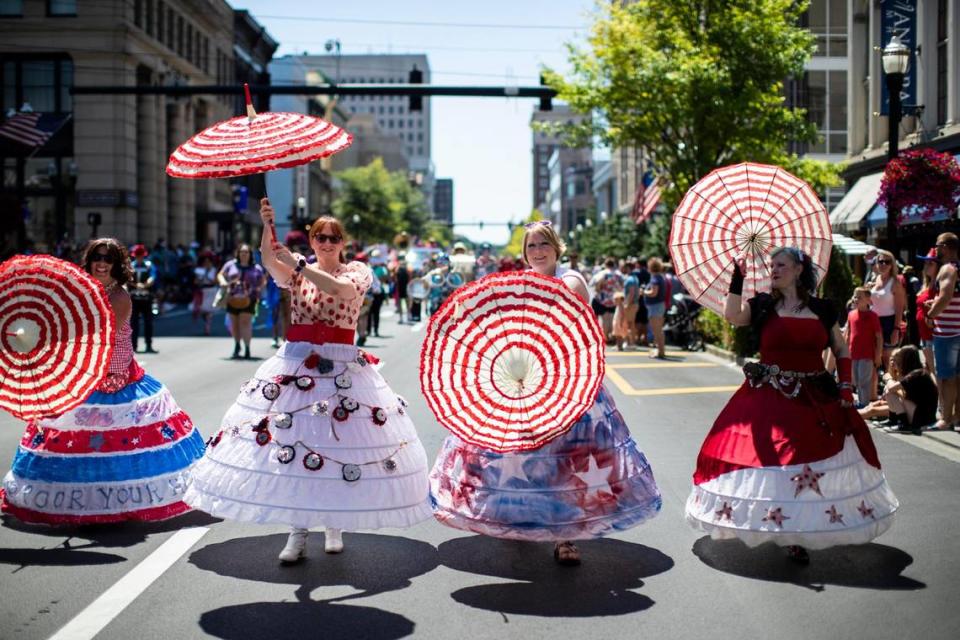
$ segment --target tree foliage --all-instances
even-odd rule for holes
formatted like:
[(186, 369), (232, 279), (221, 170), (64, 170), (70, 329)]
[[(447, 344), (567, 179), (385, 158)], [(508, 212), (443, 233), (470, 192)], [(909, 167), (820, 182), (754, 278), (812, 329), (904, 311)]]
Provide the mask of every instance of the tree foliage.
[(795, 0), (642, 0), (633, 3), (599, 2), (586, 47), (568, 45), (572, 72), (568, 79), (548, 69), (545, 73), (548, 82), (576, 112), (594, 115), (578, 124), (552, 126), (573, 145), (588, 144), (596, 138), (613, 147), (642, 147), (665, 179), (663, 200), (672, 211), (690, 186), (715, 168), (747, 160), (784, 166), (819, 190), (839, 182), (837, 170), (824, 163), (800, 159), (786, 151), (790, 141), (814, 141), (816, 133), (804, 110), (786, 108), (783, 93), (784, 79), (801, 74), (814, 48), (814, 37), (798, 24), (809, 3)]
[(381, 159), (377, 158), (366, 166), (350, 168), (335, 174), (339, 182), (336, 196), (332, 204), (333, 211), (353, 236), (367, 243), (391, 241), (398, 233), (406, 231), (410, 236), (423, 236), (429, 222), (429, 215), (423, 194), (410, 184), (405, 173), (401, 171), (391, 172), (386, 169)]

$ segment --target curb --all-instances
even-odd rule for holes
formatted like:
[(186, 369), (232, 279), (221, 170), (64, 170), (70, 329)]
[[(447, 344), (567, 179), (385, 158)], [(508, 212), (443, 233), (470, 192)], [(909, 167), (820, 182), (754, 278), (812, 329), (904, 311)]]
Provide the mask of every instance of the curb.
[(739, 356), (732, 352), (710, 343), (706, 343), (704, 346), (707, 353), (734, 363), (738, 366), (742, 366), (748, 360), (742, 356)]
[(929, 431), (926, 430), (922, 432), (923, 436), (935, 441), (945, 446), (960, 450), (960, 435), (952, 431), (945, 431), (941, 432), (933, 430)]

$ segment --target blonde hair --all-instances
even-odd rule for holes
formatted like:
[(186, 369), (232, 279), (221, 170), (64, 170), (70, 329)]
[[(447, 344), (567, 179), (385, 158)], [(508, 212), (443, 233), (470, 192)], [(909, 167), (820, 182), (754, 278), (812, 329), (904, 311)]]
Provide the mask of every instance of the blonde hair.
[(880, 249), (877, 253), (878, 261), (881, 257), (889, 259), (891, 263), (891, 267), (890, 276), (895, 278), (899, 273), (899, 267), (896, 259), (893, 253), (886, 250)]
[(535, 233), (541, 234), (545, 240), (556, 252), (558, 261), (566, 250), (566, 245), (560, 238), (553, 226), (549, 224), (534, 224), (534, 226), (525, 229), (522, 240), (522, 256), (523, 262), (529, 266), (529, 262), (526, 255), (528, 238)]

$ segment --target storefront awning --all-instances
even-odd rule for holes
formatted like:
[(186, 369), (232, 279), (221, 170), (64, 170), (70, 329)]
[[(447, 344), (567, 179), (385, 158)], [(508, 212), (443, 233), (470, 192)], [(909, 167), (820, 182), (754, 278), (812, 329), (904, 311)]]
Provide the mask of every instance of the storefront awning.
[(830, 215), (830, 222), (833, 230), (839, 232), (846, 232), (859, 229), (862, 223), (876, 203), (882, 177), (882, 171), (861, 177), (834, 208)]
[(852, 256), (864, 255), (869, 251), (877, 248), (872, 245), (860, 241), (838, 233), (833, 233), (832, 236), (833, 245), (847, 255)]
[[(937, 222), (956, 218), (956, 211), (951, 211), (943, 209), (935, 212), (931, 215), (927, 217), (922, 216), (922, 211), (918, 208), (913, 207), (905, 209), (898, 222), (898, 226), (927, 222)], [(866, 223), (867, 228), (885, 227), (887, 223), (887, 208), (881, 205), (876, 204), (867, 216)]]

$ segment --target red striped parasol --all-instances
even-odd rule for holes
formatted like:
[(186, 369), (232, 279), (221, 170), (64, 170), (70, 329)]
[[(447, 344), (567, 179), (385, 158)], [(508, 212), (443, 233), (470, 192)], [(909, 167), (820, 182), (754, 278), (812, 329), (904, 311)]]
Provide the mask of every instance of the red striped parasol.
[(0, 407), (22, 420), (60, 414), (81, 404), (95, 389), (107, 374), (115, 327), (114, 315), (106, 292), (101, 284), (75, 265), (49, 256), (16, 256), (0, 265)]
[(220, 122), (196, 134), (177, 148), (170, 156), (166, 171), (172, 177), (196, 179), (235, 177), (294, 167), (332, 155), (349, 147), (352, 142), (352, 135), (340, 127), (315, 117), (297, 113), (279, 112), (266, 112), (257, 114), (253, 107), (248, 85), (244, 84), (247, 115)]
[(536, 449), (565, 432), (593, 405), (604, 374), (604, 337), (592, 309), (558, 279), (528, 271), (493, 274), (458, 289), (431, 318), (421, 354), (421, 387), (436, 418), (451, 432), (470, 444), (501, 452)]
[(669, 246), (675, 273), (690, 293), (703, 305), (722, 314), (735, 258), (742, 253), (746, 253), (747, 271), (743, 292), (745, 298), (753, 297), (758, 291), (769, 291), (771, 286), (767, 256), (773, 248), (791, 246), (799, 248), (811, 257), (821, 279), (828, 269), (832, 243), (831, 229), (826, 208), (809, 185), (780, 167), (753, 163), (742, 163), (714, 170), (688, 190), (673, 216)]

